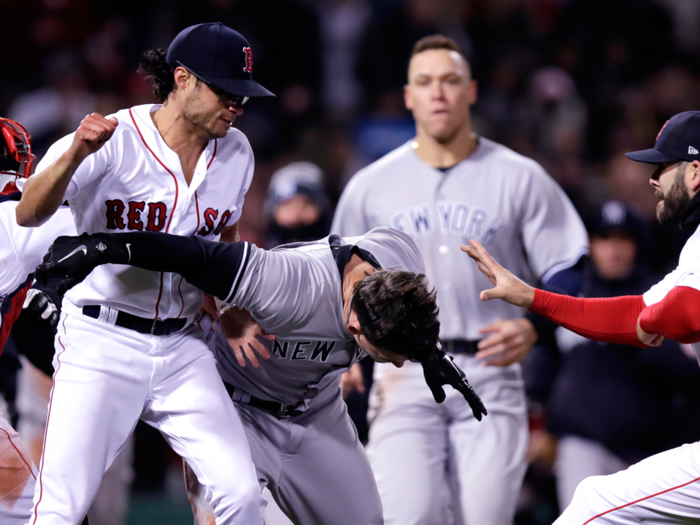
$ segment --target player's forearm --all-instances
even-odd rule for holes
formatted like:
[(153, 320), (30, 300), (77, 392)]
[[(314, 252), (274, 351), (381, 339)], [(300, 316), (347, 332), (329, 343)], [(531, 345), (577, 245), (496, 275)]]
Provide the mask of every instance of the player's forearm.
[(28, 178), (24, 186), (21, 199), (16, 209), (16, 218), (18, 225), (26, 227), (34, 227), (39, 226), (48, 220), (57, 210), (62, 203), (71, 178), (84, 159), (76, 156), (69, 149), (43, 171)]
[(690, 344), (700, 342), (700, 291), (691, 287), (677, 286), (672, 289), (663, 300), (644, 309), (639, 316), (640, 327), (648, 334), (657, 334), (678, 342)]
[(636, 327), (637, 319), (646, 306), (641, 296), (628, 296), (609, 298), (578, 298), (552, 293), (537, 289), (530, 310), (572, 331), (592, 340), (645, 347), (637, 337)]
[(196, 237), (192, 238), (151, 232), (132, 232), (117, 234), (108, 234), (110, 249), (107, 262), (117, 264), (125, 264), (148, 270), (180, 274), (192, 285), (222, 300), (226, 300), (232, 290), (234, 281), (238, 275), (241, 267), (247, 259), (250, 248), (246, 243), (220, 243), (203, 240)]

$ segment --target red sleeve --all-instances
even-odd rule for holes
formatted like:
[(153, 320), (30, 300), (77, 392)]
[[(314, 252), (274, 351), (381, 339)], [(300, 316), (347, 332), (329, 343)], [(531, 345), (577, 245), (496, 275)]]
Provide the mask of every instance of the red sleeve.
[(663, 300), (644, 309), (639, 318), (641, 329), (650, 334), (659, 334), (669, 339), (682, 343), (695, 343), (700, 342), (700, 291), (692, 287), (676, 286), (665, 296)]
[(30, 283), (14, 295), (11, 300), (11, 305), (9, 310), (5, 315), (0, 314), (2, 323), (0, 327), (0, 355), (9, 335), (12, 327), (12, 326), (19, 316), (21, 312), (26, 295), (31, 283)]
[(592, 340), (643, 347), (647, 346), (639, 341), (636, 330), (637, 319), (646, 306), (641, 296), (625, 296), (610, 298), (579, 298), (547, 292), (536, 288), (533, 303), (529, 309), (561, 326)]

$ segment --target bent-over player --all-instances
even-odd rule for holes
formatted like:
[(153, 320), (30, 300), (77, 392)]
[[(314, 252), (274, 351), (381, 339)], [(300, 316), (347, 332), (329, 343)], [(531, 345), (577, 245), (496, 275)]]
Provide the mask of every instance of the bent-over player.
[[(519, 362), (526, 356), (537, 337), (531, 321), (523, 317), (524, 310), (502, 303), (478, 304), (475, 291), (486, 282), (476, 268), (465, 268), (459, 247), (473, 237), (485, 243), (527, 280), (553, 282), (558, 271), (573, 267), (588, 247), (584, 226), (567, 197), (541, 166), (507, 148), (475, 134), (471, 129), (470, 107), (476, 100), (476, 82), (471, 79), (469, 63), (454, 40), (438, 35), (417, 41), (409, 65), (405, 102), (416, 122), (416, 137), (356, 174), (346, 186), (338, 205), (331, 231), (345, 236), (358, 235), (378, 226), (391, 226), (411, 235), (424, 258), (428, 279), (437, 291), (443, 347), (463, 368), (489, 408), (490, 416), (479, 425), (457, 397), (450, 395), (444, 405), (438, 407), (419, 385), (422, 380), (420, 369), (410, 364), (398, 371), (381, 365), (375, 367), (375, 381), (370, 398), (370, 427), (368, 453), (384, 505), (386, 525), (443, 525), (452, 519), (445, 515), (451, 502), (456, 524), (511, 525), (526, 465), (525, 452), (528, 439), (527, 411)], [(452, 488), (454, 502), (445, 501)]]
[(248, 243), (217, 244), (201, 240), (146, 233), (104, 234), (58, 239), (38, 272), (38, 280), (47, 273), (69, 277), (56, 286), (60, 291), (85, 277), (97, 264), (114, 263), (179, 273), (191, 284), (249, 312), (253, 321), (276, 340), (261, 339), (273, 357), (257, 366), (240, 366), (220, 331), (214, 344), (219, 370), (244, 422), (261, 486), (268, 486), (279, 506), (295, 524), (383, 524), (381, 503), (368, 461), (341, 396), (340, 375), (365, 355), (400, 368), (408, 360), (423, 364), (424, 378), (438, 403), (444, 400), (443, 383), (458, 388), (469, 402), (477, 419), (487, 412), (453, 361), (437, 348), (439, 327), (434, 291), (429, 291), (420, 254), (410, 237), (396, 230), (380, 227), (361, 237), (344, 239), (336, 235), (315, 242), (286, 245), (268, 252)]
[[(217, 524), (262, 524), (262, 502), (244, 429), (216, 372), (216, 363), (194, 321), (202, 304), (202, 293), (177, 275), (122, 266), (102, 267), (66, 295), (56, 341), (55, 369), (32, 525), (72, 525), (87, 511), (104, 473), (131, 434), (139, 418), (161, 431), (172, 448), (186, 460), (207, 489), (207, 498), (213, 506)], [(155, 81), (156, 94), (163, 103), (123, 109), (107, 119), (95, 113), (86, 117), (75, 132), (53, 145), (25, 186), (16, 216), (19, 224), (33, 227), (47, 220), (65, 199), (69, 202), (77, 232), (145, 231), (228, 240), (237, 239), (237, 223), (254, 171), (253, 153), (246, 137), (232, 126), (248, 97), (272, 95), (252, 79), (253, 53), (244, 36), (219, 23), (192, 25), (178, 34), (167, 49), (145, 52), (141, 66)]]
[[(639, 346), (658, 346), (664, 338), (691, 344), (700, 360), (700, 195), (700, 111), (689, 111), (673, 116), (662, 128), (652, 149), (628, 153), (631, 160), (657, 165), (650, 182), (658, 198), (657, 217), (661, 223), (682, 227), (690, 236), (681, 252), (678, 267), (641, 296), (625, 296), (614, 298), (575, 298), (551, 293), (530, 287), (496, 262), (480, 243), (472, 240), (471, 245), (462, 247), (476, 262), (479, 269), (496, 287), (480, 292), (481, 300), (500, 299), (514, 305), (527, 308), (589, 339)], [(632, 523), (669, 524), (684, 524), (700, 522), (700, 442), (695, 442), (652, 456), (616, 474), (590, 477), (579, 484), (572, 502), (555, 523), (559, 525), (614, 525)]]
[[(0, 354), (6, 341), (14, 322), (20, 314), (34, 270), (46, 250), (58, 236), (75, 234), (75, 229), (67, 207), (59, 210), (55, 216), (40, 228), (21, 228), (16, 224), (15, 213), (20, 196), (16, 183), (19, 178), (27, 178), (31, 173), (32, 156), (30, 135), (18, 122), (0, 118)], [(0, 523), (8, 525), (25, 525), (30, 517), (35, 483), (37, 472), (28, 449), (0, 412)], [(50, 360), (53, 350), (42, 359)], [(46, 318), (52, 314), (50, 308), (46, 313)]]

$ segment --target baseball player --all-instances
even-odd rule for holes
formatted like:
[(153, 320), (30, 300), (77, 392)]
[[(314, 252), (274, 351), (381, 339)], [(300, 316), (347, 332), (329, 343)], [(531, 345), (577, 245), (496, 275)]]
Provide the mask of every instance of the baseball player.
[[(678, 267), (642, 295), (611, 298), (573, 298), (536, 289), (523, 282), (497, 263), (480, 243), (473, 240), (463, 248), (495, 287), (481, 292), (480, 298), (485, 301), (496, 298), (530, 310), (590, 339), (645, 347), (658, 346), (666, 338), (692, 345), (700, 360), (700, 271), (700, 111), (691, 111), (674, 115), (662, 128), (653, 148), (626, 154), (631, 160), (657, 165), (650, 182), (659, 200), (656, 217), (664, 224), (681, 226), (690, 237), (681, 251)], [(572, 502), (555, 523), (561, 525), (644, 523), (654, 524), (693, 523), (700, 521), (700, 442), (695, 442), (652, 456), (616, 474), (590, 477), (579, 484)]]
[[(65, 208), (59, 210), (55, 216), (39, 229), (20, 228), (16, 223), (15, 214), (20, 195), (16, 185), (17, 179), (30, 176), (33, 157), (30, 137), (25, 128), (18, 123), (7, 119), (0, 119), (0, 349), (1, 353), (14, 322), (20, 313), (34, 269), (45, 251), (59, 235), (73, 235), (75, 231), (69, 211)], [(23, 525), (29, 520), (37, 471), (27, 447), (21, 442), (17, 433), (0, 412), (0, 524)], [(51, 315), (50, 309), (45, 316)]]
[[(124, 445), (139, 417), (162, 432), (172, 448), (187, 461), (206, 488), (207, 499), (213, 506), (217, 524), (261, 524), (263, 507), (244, 430), (217, 373), (215, 362), (194, 322), (202, 303), (202, 293), (175, 274), (116, 266), (101, 268), (65, 296), (56, 342), (55, 370), (42, 459), (35, 494), (32, 525), (74, 524), (87, 510), (99, 486), (102, 475)], [(26, 185), (16, 212), (18, 224), (35, 227), (48, 219), (65, 199), (69, 202), (76, 228), (79, 232), (126, 231), (166, 232), (177, 235), (235, 240), (243, 201), (253, 175), (253, 155), (246, 137), (232, 126), (249, 97), (273, 95), (252, 79), (253, 53), (244, 36), (217, 22), (188, 27), (177, 35), (168, 49), (145, 52), (141, 68), (154, 79), (156, 94), (164, 103), (131, 107), (106, 118), (94, 113), (85, 118), (76, 132), (54, 143)]]
[(443, 405), (435, 405), (420, 386), (421, 371), (409, 363), (399, 371), (376, 365), (370, 401), (368, 454), (382, 498), (387, 525), (443, 525), (450, 522), (485, 525), (511, 525), (525, 469), (525, 452), (528, 436), (525, 398), (519, 363), (537, 338), (532, 322), (522, 316), (525, 310), (502, 303), (478, 304), (474, 291), (485, 282), (476, 269), (465, 268), (458, 248), (470, 238), (478, 238), (527, 281), (555, 282), (557, 272), (573, 267), (588, 248), (585, 227), (564, 193), (537, 163), (470, 131), (470, 107), (476, 100), (476, 82), (471, 79), (469, 63), (454, 40), (438, 35), (417, 41), (410, 60), (404, 101), (416, 121), (416, 137), (356, 174), (346, 186), (337, 207), (331, 232), (356, 236), (382, 224), (404, 231), (414, 239), (425, 261), (428, 279), (437, 288), (443, 347), (467, 373), (491, 414), (481, 425), (452, 393)]
[(268, 252), (248, 243), (222, 244), (152, 233), (97, 234), (57, 240), (39, 271), (38, 279), (59, 275), (58, 293), (83, 279), (97, 265), (111, 263), (177, 272), (189, 282), (225, 302), (243, 308), (266, 333), (275, 335), (275, 340), (261, 338), (272, 358), (249, 367), (244, 360), (237, 360), (221, 332), (217, 332), (212, 347), (217, 357), (219, 371), (244, 421), (261, 486), (268, 486), (279, 506), (295, 524), (383, 524), (381, 504), (369, 465), (341, 396), (340, 375), (364, 355), (401, 368), (408, 360), (421, 363), (425, 381), (437, 402), (445, 400), (442, 384), (449, 384), (460, 391), (470, 404), (477, 420), (487, 412), (459, 369), (437, 348), (439, 325), (434, 291), (429, 291), (417, 245), (405, 234), (389, 228), (378, 228), (361, 237), (343, 239), (336, 235), (315, 242), (286, 245)]

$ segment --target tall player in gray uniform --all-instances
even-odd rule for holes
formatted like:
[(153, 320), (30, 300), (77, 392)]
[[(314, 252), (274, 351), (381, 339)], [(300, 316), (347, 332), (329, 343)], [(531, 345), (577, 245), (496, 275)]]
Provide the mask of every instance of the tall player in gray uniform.
[(340, 375), (367, 354), (377, 361), (400, 367), (409, 360), (422, 363), (425, 383), (420, 388), (432, 394), (439, 403), (446, 398), (441, 385), (450, 384), (464, 394), (479, 419), (487, 412), (459, 370), (438, 346), (439, 325), (434, 291), (429, 290), (420, 253), (409, 236), (394, 229), (378, 228), (361, 237), (344, 239), (336, 235), (315, 242), (293, 244), (266, 251), (247, 243), (218, 243), (154, 233), (98, 234), (57, 240), (38, 273), (38, 279), (45, 280), (47, 273), (69, 277), (55, 287), (61, 292), (82, 279), (99, 263), (128, 264), (146, 269), (179, 273), (190, 283), (229, 304), (246, 310), (264, 331), (277, 337), (273, 340), (260, 338), (271, 358), (241, 366), (223, 335), (218, 331), (214, 345), (219, 371), (243, 420), (261, 487), (267, 486), (282, 510), (296, 524), (366, 525), (383, 523), (381, 502), (370, 467), (341, 397)]
[(437, 406), (421, 386), (421, 370), (409, 363), (399, 371), (380, 365), (375, 368), (375, 381), (370, 399), (370, 430), (368, 452), (384, 507), (387, 525), (443, 525), (451, 521), (473, 525), (504, 525), (512, 523), (517, 497), (526, 468), (525, 453), (528, 435), (525, 399), (519, 364), (537, 338), (532, 322), (523, 317), (525, 310), (502, 304), (480, 304), (477, 292), (488, 283), (476, 268), (467, 268), (459, 247), (471, 238), (477, 238), (525, 280), (547, 282), (560, 270), (572, 267), (588, 249), (585, 228), (566, 195), (537, 163), (472, 132), (470, 125), (470, 107), (476, 100), (476, 82), (471, 79), (469, 63), (455, 41), (437, 34), (416, 43), (409, 66), (405, 101), (416, 122), (416, 138), (356, 174), (345, 189), (336, 211), (332, 232), (344, 235), (359, 235), (377, 226), (390, 226), (408, 233), (415, 241), (425, 261), (428, 279), (437, 289), (443, 346), (471, 379), (491, 414), (480, 425), (457, 397), (450, 394), (444, 404)]

